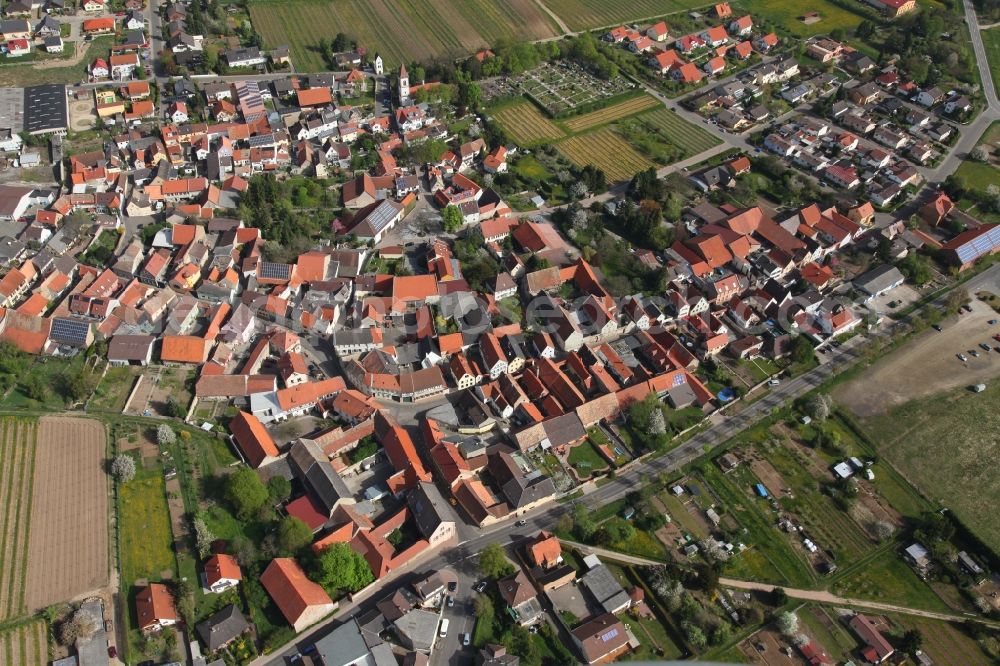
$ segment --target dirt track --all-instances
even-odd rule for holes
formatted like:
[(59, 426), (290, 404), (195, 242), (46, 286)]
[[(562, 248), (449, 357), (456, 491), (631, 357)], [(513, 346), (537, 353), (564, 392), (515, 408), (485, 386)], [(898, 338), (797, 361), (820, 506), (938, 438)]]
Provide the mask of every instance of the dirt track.
[[(992, 326), (986, 324), (989, 320), (1000, 317), (992, 308), (974, 298), (970, 304), (974, 312), (964, 314), (943, 324), (943, 332), (927, 330), (910, 343), (873, 366), (859, 377), (838, 387), (834, 392), (835, 399), (861, 417), (867, 417), (883, 413), (892, 407), (912, 400), (946, 390), (988, 381), (1000, 375), (1000, 353), (982, 351), (977, 344), (987, 342), (993, 346), (1000, 346), (991, 336), (1000, 332), (1000, 325)], [(967, 350), (975, 348), (981, 355), (977, 358), (969, 355)], [(960, 352), (966, 354), (968, 361), (963, 363), (955, 355)]]
[(29, 611), (74, 598), (108, 584), (108, 478), (104, 470), (106, 443), (105, 427), (96, 420), (70, 417), (43, 417), (39, 422), (32, 511), (26, 603)]

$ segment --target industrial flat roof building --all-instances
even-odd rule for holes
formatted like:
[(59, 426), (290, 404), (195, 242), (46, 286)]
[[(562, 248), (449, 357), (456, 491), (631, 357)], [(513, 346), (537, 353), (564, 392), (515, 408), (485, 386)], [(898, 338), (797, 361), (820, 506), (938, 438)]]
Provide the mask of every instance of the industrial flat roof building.
[(46, 84), (24, 88), (24, 130), (30, 134), (35, 135), (54, 133), (65, 134), (68, 129), (68, 103), (65, 85), (57, 84)]

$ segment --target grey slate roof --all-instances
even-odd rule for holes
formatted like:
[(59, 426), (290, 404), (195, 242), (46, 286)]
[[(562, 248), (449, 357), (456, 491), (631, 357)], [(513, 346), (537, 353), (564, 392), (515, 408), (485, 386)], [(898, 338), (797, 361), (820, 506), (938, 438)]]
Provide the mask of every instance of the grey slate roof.
[(249, 624), (238, 608), (234, 605), (230, 604), (214, 614), (196, 626), (198, 634), (206, 648), (209, 652), (215, 652), (249, 629)]

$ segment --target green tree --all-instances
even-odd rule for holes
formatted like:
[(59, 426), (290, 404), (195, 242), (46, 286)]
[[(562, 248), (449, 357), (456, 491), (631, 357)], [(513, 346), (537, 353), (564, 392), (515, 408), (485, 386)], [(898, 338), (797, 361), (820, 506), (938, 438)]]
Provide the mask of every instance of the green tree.
[(503, 548), (498, 544), (493, 543), (487, 546), (479, 553), (479, 570), (485, 576), (492, 579), (498, 579), (508, 575), (514, 572), (514, 567), (507, 559)]
[(815, 349), (809, 341), (804, 335), (799, 335), (794, 339), (791, 351), (791, 357), (793, 361), (798, 364), (805, 364), (812, 363), (815, 359)]
[(237, 517), (245, 521), (258, 512), (267, 502), (269, 495), (268, 490), (255, 471), (244, 467), (231, 475), (226, 483), (225, 497), (236, 510)]
[(922, 633), (917, 629), (910, 629), (904, 633), (899, 643), (899, 649), (904, 652), (911, 655), (915, 655), (922, 649), (923, 641)]
[(445, 231), (449, 233), (454, 233), (461, 229), (464, 223), (464, 217), (460, 209), (454, 205), (447, 205), (442, 212), (442, 224)]
[(276, 545), (283, 556), (293, 556), (307, 546), (312, 540), (313, 534), (309, 527), (299, 518), (292, 516), (286, 516), (279, 522), (276, 534)]
[(573, 507), (572, 511), (573, 529), (575, 536), (583, 542), (587, 543), (592, 539), (597, 528), (592, 516), (586, 506), (580, 503), (576, 503)]
[(335, 543), (323, 550), (316, 558), (310, 574), (313, 580), (323, 586), (331, 596), (339, 596), (344, 593), (356, 592), (372, 582), (374, 578), (370, 568), (364, 558), (344, 543)]
[(56, 381), (56, 391), (63, 397), (66, 402), (71, 404), (79, 401), (88, 396), (93, 391), (93, 377), (91, 372), (82, 367), (78, 367), (61, 374)]
[(494, 616), (494, 608), (491, 596), (481, 594), (476, 596), (474, 606), (476, 617), (483, 621)]
[(280, 475), (276, 475), (267, 480), (267, 488), (270, 501), (274, 503), (282, 502), (288, 499), (291, 494), (291, 484), (287, 479)]

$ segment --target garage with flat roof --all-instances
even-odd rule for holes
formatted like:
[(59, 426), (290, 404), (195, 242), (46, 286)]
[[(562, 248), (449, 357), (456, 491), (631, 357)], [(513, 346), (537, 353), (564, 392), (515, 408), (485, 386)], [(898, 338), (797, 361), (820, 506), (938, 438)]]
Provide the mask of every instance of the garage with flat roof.
[(65, 133), (68, 129), (68, 106), (66, 90), (65, 86), (60, 84), (46, 84), (37, 86), (25, 87), (24, 92), (24, 130), (33, 135), (38, 135), (52, 133)]

